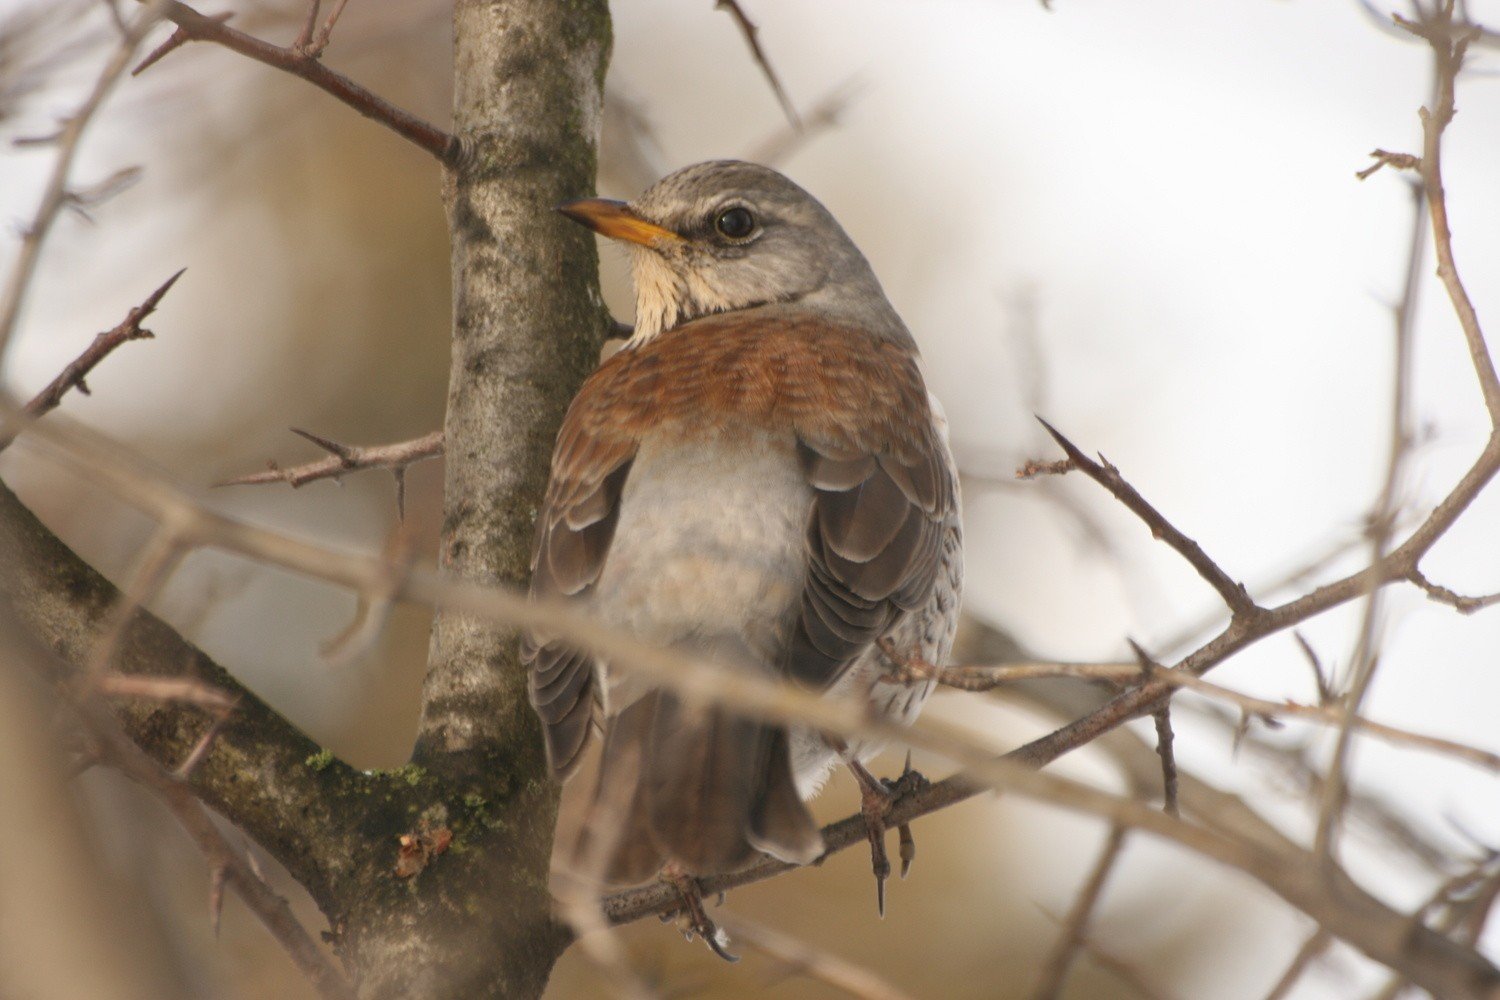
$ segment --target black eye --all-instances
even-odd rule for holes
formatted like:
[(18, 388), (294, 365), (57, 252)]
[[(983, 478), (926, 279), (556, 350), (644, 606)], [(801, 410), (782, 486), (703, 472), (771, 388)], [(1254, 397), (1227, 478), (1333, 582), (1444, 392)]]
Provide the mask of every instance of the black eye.
[(718, 215), (714, 222), (714, 226), (719, 233), (730, 239), (743, 239), (749, 236), (754, 230), (756, 225), (754, 215), (746, 208), (738, 206), (727, 209)]

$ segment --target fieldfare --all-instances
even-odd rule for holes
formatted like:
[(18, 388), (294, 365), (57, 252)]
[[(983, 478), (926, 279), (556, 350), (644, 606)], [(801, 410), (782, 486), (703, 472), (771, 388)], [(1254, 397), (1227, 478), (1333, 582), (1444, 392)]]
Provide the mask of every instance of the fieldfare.
[[(962, 578), (958, 484), (941, 409), (924, 384), (915, 343), (859, 250), (820, 202), (776, 171), (745, 162), (715, 161), (680, 169), (630, 203), (588, 198), (559, 207), (564, 215), (629, 247), (637, 296), (635, 333), (583, 384), (560, 429), (535, 540), (532, 594), (571, 600), (603, 623), (706, 660), (793, 681), (835, 697), (867, 699), (873, 711), (909, 724), (931, 691), (933, 680), (892, 669), (891, 659), (943, 664), (954, 636)], [(548, 762), (560, 778), (572, 774), (595, 727), (603, 731), (602, 765), (585, 835), (613, 838), (602, 875), (611, 884), (634, 884), (664, 875), (683, 888), (696, 876), (741, 870), (763, 853), (801, 865), (820, 857), (824, 841), (805, 804), (841, 760), (859, 779), (883, 906), (885, 787), (862, 766), (882, 748), (871, 740), (845, 745), (819, 732), (744, 718), (729, 708), (698, 708), (545, 635), (524, 641), (531, 699), (543, 722)], [(700, 934), (712, 931), (695, 899), (686, 898)]]

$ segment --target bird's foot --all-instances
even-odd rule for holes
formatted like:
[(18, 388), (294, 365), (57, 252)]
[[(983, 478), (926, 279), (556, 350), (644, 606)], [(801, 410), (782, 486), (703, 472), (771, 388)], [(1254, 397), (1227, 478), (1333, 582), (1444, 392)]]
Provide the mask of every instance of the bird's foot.
[(696, 936), (701, 938), (711, 951), (719, 957), (731, 963), (739, 961), (739, 957), (727, 951), (728, 937), (709, 917), (704, 906), (702, 889), (697, 879), (673, 863), (669, 863), (661, 872), (660, 878), (676, 890), (684, 905), (675, 913), (679, 928), (689, 942)]
[[(891, 873), (891, 865), (885, 844), (886, 820), (892, 806), (897, 799), (926, 785), (927, 781), (921, 774), (911, 769), (909, 753), (902, 775), (896, 779), (877, 779), (857, 760), (849, 760), (849, 767), (861, 789), (861, 815), (864, 821), (871, 852), (872, 870), (876, 881), (878, 913), (883, 917), (885, 910), (885, 884)], [(916, 855), (916, 846), (909, 824), (899, 824), (898, 829), (899, 857), (901, 861), (900, 878), (906, 878)]]
[(887, 636), (877, 640), (877, 647), (884, 656), (887, 664), (886, 675), (888, 679), (903, 684), (911, 684), (938, 679), (942, 673), (942, 668), (925, 660), (921, 656), (900, 652), (891, 637)]

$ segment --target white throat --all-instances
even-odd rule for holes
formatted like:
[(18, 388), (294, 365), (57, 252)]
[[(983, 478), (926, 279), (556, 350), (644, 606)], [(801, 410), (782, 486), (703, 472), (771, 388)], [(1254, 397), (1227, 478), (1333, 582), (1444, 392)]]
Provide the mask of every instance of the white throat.
[(632, 246), (632, 270), (636, 293), (635, 328), (629, 344), (638, 345), (648, 342), (662, 332), (690, 319), (743, 307), (749, 303), (733, 301), (707, 281), (690, 260), (666, 261), (658, 250)]

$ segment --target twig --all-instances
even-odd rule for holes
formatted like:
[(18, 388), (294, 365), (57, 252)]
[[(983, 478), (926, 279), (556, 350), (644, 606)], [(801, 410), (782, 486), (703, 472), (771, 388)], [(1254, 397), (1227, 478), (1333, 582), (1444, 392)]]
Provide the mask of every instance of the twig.
[[(1057, 662), (947, 668), (937, 678), (940, 683), (970, 692), (986, 691), (1013, 681), (1062, 676), (1095, 679), (1119, 685), (1143, 682), (1141, 668), (1135, 664), (1113, 663), (1090, 664)], [(1154, 665), (1144, 682), (1187, 689), (1213, 699), (1235, 705), (1244, 715), (1269, 718), (1282, 717), (1299, 718), (1334, 726), (1343, 725), (1344, 713), (1334, 704), (1306, 705), (1291, 701), (1277, 701), (1255, 697), (1211, 682), (1181, 669)], [(1490, 771), (1500, 773), (1500, 754), (1470, 745), (1393, 726), (1357, 716), (1352, 720), (1355, 729), (1394, 744), (1450, 755)], [(950, 674), (960, 678), (956, 683), (950, 682)]]
[(794, 128), (801, 130), (802, 123), (778, 77), (771, 65), (759, 41), (759, 29), (748, 17), (737, 0), (716, 0), (716, 9), (727, 11), (735, 21), (756, 62), (761, 69), (779, 102), (788, 120)]
[(1419, 111), (1423, 129), (1423, 149), (1420, 171), (1432, 226), (1434, 248), (1438, 262), (1437, 275), (1443, 284), (1462, 328), (1493, 428), (1500, 429), (1500, 383), (1476, 311), (1462, 283), (1455, 262), (1441, 166), (1443, 132), (1454, 117), (1456, 80), (1469, 44), (1480, 35), (1480, 28), (1470, 24), (1454, 25), (1452, 0), (1439, 0), (1430, 18), (1418, 23), (1393, 14), (1394, 19), (1406, 29), (1428, 41), (1433, 53), (1437, 87), (1434, 108)]
[[(178, 271), (139, 305), (132, 309), (121, 323), (110, 330), (97, 335), (91, 345), (64, 368), (62, 372), (25, 405), (17, 419), (19, 423), (34, 421), (57, 407), (67, 392), (74, 388), (87, 395), (89, 390), (85, 380), (91, 371), (120, 345), (132, 340), (152, 338), (154, 334), (140, 325), (152, 313), (166, 293), (184, 273), (184, 269)], [(0, 451), (4, 450), (19, 432), (19, 428), (0, 432)]]
[[(1450, 297), (1466, 334), (1494, 429), (1500, 426), (1500, 383), (1495, 383), (1495, 371), (1453, 263), (1440, 163), (1442, 133), (1453, 116), (1453, 89), (1470, 35), (1464, 33), (1455, 41), (1451, 28), (1452, 4), (1437, 3), (1431, 15), (1433, 63), (1436, 115), (1423, 108), (1424, 148), (1422, 159), (1408, 164), (1421, 173), (1422, 185), (1413, 189), (1413, 219), (1402, 298), (1394, 310), (1394, 360), (1388, 460), (1383, 485), (1370, 520), (1370, 547), (1372, 562), (1381, 562), (1389, 548), (1404, 462), (1411, 441), (1410, 416), (1411, 345), (1420, 285), (1420, 263), (1424, 253), (1423, 190), (1439, 262), (1439, 274), (1451, 277)], [(1345, 775), (1353, 743), (1353, 722), (1372, 685), (1379, 659), (1376, 647), (1381, 601), (1380, 585), (1372, 579), (1368, 582), (1364, 610), (1351, 663), (1353, 675), (1340, 707), (1344, 715), (1332, 757), (1315, 835), (1315, 852), (1331, 861), (1344, 805)], [(1473, 336), (1462, 314), (1466, 306), (1473, 321)]]
[(1163, 808), (1170, 815), (1177, 816), (1179, 812), (1178, 801), (1178, 777), (1174, 749), (1174, 735), (1171, 722), (1170, 705), (1164, 705), (1153, 713), (1157, 738), (1156, 750), (1161, 760), (1163, 783)]
[[(264, 64), (301, 78), (336, 98), (362, 115), (383, 125), (427, 152), (446, 165), (453, 165), (457, 160), (461, 146), (455, 137), (393, 104), (324, 65), (317, 57), (318, 51), (301, 51), (296, 47), (280, 47), (227, 26), (224, 16), (207, 16), (176, 0), (165, 0), (160, 6), (165, 17), (177, 26), (172, 36), (134, 71), (138, 73), (189, 41), (205, 41), (217, 44)], [(332, 22), (343, 9), (339, 3), (324, 30), (331, 32)], [(323, 45), (327, 41), (319, 31)]]
[(101, 106), (129, 65), (140, 43), (161, 18), (170, 5), (169, 0), (149, 0), (122, 36), (120, 43), (100, 74), (85, 101), (67, 120), (56, 139), (58, 153), (34, 216), (24, 232), (18, 254), (0, 298), (0, 371), (10, 341), (20, 316), (25, 297), (38, 263), (43, 245), (60, 211), (67, 204), (69, 178), (83, 134)]
[(1407, 579), (1424, 591), (1431, 600), (1451, 606), (1463, 614), (1471, 614), (1500, 602), (1500, 593), (1474, 597), (1461, 595), (1446, 587), (1436, 584), (1429, 579), (1419, 569), (1413, 569)]
[(1335, 700), (1335, 695), (1318, 655), (1309, 642), (1300, 630), (1293, 630), (1293, 637), (1308, 663), (1313, 676), (1319, 705), (1326, 706)]
[[(1045, 420), (1036, 418), (1068, 456), (1069, 466), (1083, 472), (1102, 486), (1148, 526), (1153, 536), (1160, 539), (1180, 554), (1220, 596), (1236, 619), (1258, 617), (1264, 612), (1252, 599), (1242, 584), (1235, 581), (1210, 558), (1196, 542), (1184, 534), (1169, 522), (1125, 480), (1114, 466), (1101, 458), (1101, 462), (1093, 461)], [(1038, 471), (1054, 471), (1043, 465)]]
[(1088, 924), (1108, 877), (1120, 855), (1126, 839), (1126, 828), (1116, 825), (1111, 827), (1103, 849), (1062, 924), (1059, 938), (1043, 964), (1036, 986), (1031, 995), (1032, 1000), (1054, 1000), (1060, 995), (1073, 959), (1084, 943)]
[(860, 1000), (910, 1000), (910, 996), (870, 970), (822, 949), (816, 948), (796, 937), (782, 933), (737, 914), (717, 914), (718, 921), (734, 938), (784, 964), (793, 972), (803, 974)]
[(390, 469), (399, 474), (412, 464), (444, 455), (444, 435), (442, 431), (435, 431), (421, 437), (387, 445), (359, 446), (341, 444), (293, 427), (293, 432), (311, 441), (331, 454), (327, 458), (287, 468), (272, 465), (264, 471), (237, 476), (214, 483), (215, 487), (285, 483), (295, 488), (320, 479), (337, 479), (349, 472), (377, 468)]

